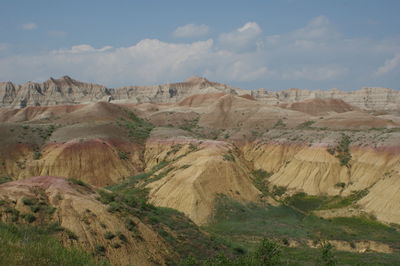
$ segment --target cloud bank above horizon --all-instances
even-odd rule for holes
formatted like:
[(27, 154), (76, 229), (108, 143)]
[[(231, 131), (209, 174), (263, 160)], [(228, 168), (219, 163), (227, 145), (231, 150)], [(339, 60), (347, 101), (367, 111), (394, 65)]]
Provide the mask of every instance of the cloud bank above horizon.
[[(29, 80), (42, 81), (51, 76), (56, 77), (66, 75), (84, 81), (91, 81), (111, 87), (130, 85), (140, 85), (155, 84), (179, 81), (194, 75), (204, 76), (211, 80), (232, 84), (247, 88), (263, 87), (275, 90), (268, 84), (305, 84), (313, 88), (350, 87), (355, 85), (372, 86), (383, 84), (388, 80), (397, 81), (400, 73), (400, 39), (351, 38), (344, 36), (326, 16), (318, 16), (313, 18), (306, 24), (294, 30), (268, 36), (256, 21), (249, 21), (228, 32), (218, 33), (216, 38), (208, 37), (212, 28), (204, 24), (186, 24), (178, 27), (170, 34), (177, 39), (185, 39), (190, 41), (164, 41), (154, 38), (146, 38), (130, 46), (115, 47), (110, 45), (96, 48), (89, 43), (82, 43), (66, 48), (49, 50), (36, 54), (6, 55), (0, 58), (0, 80), (22, 83)], [(34, 22), (25, 25), (24, 30), (32, 30), (38, 28)], [(0, 43), (0, 52), (6, 50), (9, 45), (5, 43)]]

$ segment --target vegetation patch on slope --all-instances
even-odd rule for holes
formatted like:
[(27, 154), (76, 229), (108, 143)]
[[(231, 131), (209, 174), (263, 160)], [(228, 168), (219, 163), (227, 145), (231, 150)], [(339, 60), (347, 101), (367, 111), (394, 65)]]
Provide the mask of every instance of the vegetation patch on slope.
[(74, 266), (83, 265), (106, 265), (106, 262), (97, 262), (91, 255), (76, 247), (63, 247), (57, 239), (51, 234), (54, 234), (54, 230), (48, 228), (44, 228), (28, 226), (19, 226), (0, 223), (0, 260), (3, 265), (69, 265)]
[(400, 248), (398, 241), (400, 233), (393, 228), (380, 223), (368, 217), (340, 217), (327, 220), (313, 215), (306, 215), (293, 209), (288, 206), (279, 206), (259, 205), (251, 203), (247, 204), (238, 202), (226, 197), (220, 196), (217, 203), (212, 222), (206, 228), (211, 232), (232, 239), (244, 237), (248, 239), (260, 237), (264, 237), (282, 239), (295, 239), (301, 241), (305, 239), (321, 240), (319, 239), (332, 240), (354, 241), (359, 240), (371, 240), (385, 243), (395, 248)]
[(129, 119), (119, 118), (121, 119), (117, 121), (117, 125), (125, 128), (128, 132), (128, 136), (134, 141), (139, 143), (143, 143), (148, 137), (151, 131), (154, 127), (152, 124), (140, 118), (133, 113), (134, 112), (129, 111), (128, 114)]
[[(108, 205), (108, 211), (115, 213), (123, 218), (130, 214), (140, 218), (142, 222), (150, 225), (168, 243), (172, 246), (177, 253), (182, 257), (192, 256), (200, 260), (214, 255), (218, 252), (223, 251), (228, 254), (232, 254), (233, 251), (229, 251), (229, 249), (221, 243), (205, 235), (200, 230), (194, 223), (183, 214), (176, 210), (162, 207), (157, 207), (147, 203), (148, 199), (148, 191), (143, 184), (139, 186), (138, 182), (151, 176), (168, 165), (166, 162), (162, 162), (153, 168), (150, 172), (131, 177), (125, 182), (121, 184), (109, 187), (109, 190), (99, 190), (100, 197), (99, 200), (103, 203)], [(135, 222), (128, 219), (126, 222), (127, 229), (131, 231), (134, 237), (141, 237), (137, 234)], [(163, 171), (158, 175), (163, 175)], [(157, 176), (152, 178), (158, 178)]]

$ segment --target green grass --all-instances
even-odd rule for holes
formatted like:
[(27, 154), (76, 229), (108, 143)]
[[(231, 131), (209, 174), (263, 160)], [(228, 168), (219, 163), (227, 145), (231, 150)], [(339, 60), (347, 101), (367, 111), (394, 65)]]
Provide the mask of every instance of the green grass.
[(229, 153), (224, 154), (223, 156), (223, 160), (227, 161), (231, 161), (234, 162), (235, 160), (235, 158), (232, 153), (229, 152)]
[(368, 194), (368, 189), (358, 191), (354, 191), (348, 196), (343, 197), (338, 195), (330, 197), (326, 196), (320, 196), (308, 195), (302, 192), (300, 192), (284, 200), (285, 204), (292, 206), (301, 211), (308, 213), (315, 210), (322, 210), (340, 208), (346, 207), (351, 205), (355, 203), (359, 200), (364, 197)]
[(306, 121), (300, 124), (295, 128), (299, 129), (314, 129), (311, 126), (316, 122), (314, 121), (308, 120), (310, 121)]
[[(358, 253), (341, 251), (333, 250), (333, 254), (336, 258), (338, 262), (338, 265), (357, 265), (361, 266), (368, 265), (397, 265), (400, 260), (400, 254), (398, 253), (389, 254), (379, 253)], [(322, 265), (320, 260), (321, 254), (320, 249), (309, 248), (305, 247), (290, 248), (284, 247), (282, 251), (284, 255), (282, 262), (283, 265), (296, 265), (303, 266), (318, 265)]]
[(128, 132), (128, 136), (134, 141), (140, 143), (144, 143), (144, 142), (148, 137), (151, 131), (154, 127), (154, 125), (142, 119), (137, 116), (132, 112), (127, 112), (129, 119), (127, 119), (121, 118), (118, 122), (117, 120), (117, 125), (118, 125), (125, 128)]
[(386, 243), (396, 248), (400, 248), (400, 233), (393, 228), (382, 224), (368, 217), (343, 217), (326, 220), (312, 215), (305, 215), (287, 206), (262, 206), (254, 204), (243, 204), (226, 197), (220, 197), (217, 203), (214, 216), (211, 223), (205, 228), (212, 233), (233, 239), (239, 237), (269, 237), (282, 239), (286, 238), (301, 239), (326, 239), (350, 241), (357, 240), (372, 240)]
[(88, 184), (87, 185), (84, 181), (74, 178), (69, 178), (67, 179), (70, 183), (85, 187), (90, 188)]
[[(103, 203), (108, 205), (108, 211), (112, 212), (124, 219), (126, 228), (131, 232), (133, 237), (141, 237), (135, 222), (129, 216), (133, 215), (141, 219), (141, 221), (150, 226), (181, 256), (184, 257), (191, 255), (199, 259), (203, 259), (207, 257), (215, 255), (217, 251), (224, 250), (228, 255), (234, 252), (228, 249), (223, 243), (219, 242), (212, 238), (203, 234), (195, 224), (183, 214), (176, 210), (168, 208), (156, 207), (147, 203), (148, 191), (139, 181), (145, 181), (155, 173), (167, 166), (168, 162), (161, 162), (148, 173), (144, 173), (130, 178), (123, 183), (115, 186), (108, 187), (109, 191), (105, 190), (99, 190), (100, 197), (99, 200)], [(161, 178), (171, 169), (166, 169), (159, 174), (152, 178)], [(117, 235), (120, 238), (125, 238)]]
[(128, 158), (128, 154), (127, 156), (126, 152), (120, 151), (118, 151), (118, 155), (121, 160), (127, 160)]
[(70, 247), (63, 247), (58, 240), (51, 236), (48, 231), (37, 227), (7, 225), (0, 222), (0, 260), (2, 265), (30, 265), (34, 266), (45, 265), (69, 265), (73, 266), (77, 265), (99, 265), (92, 256), (78, 248)]
[(12, 178), (7, 176), (3, 176), (1, 177), (0, 178), (0, 184), (6, 183), (7, 182), (11, 182), (12, 180)]

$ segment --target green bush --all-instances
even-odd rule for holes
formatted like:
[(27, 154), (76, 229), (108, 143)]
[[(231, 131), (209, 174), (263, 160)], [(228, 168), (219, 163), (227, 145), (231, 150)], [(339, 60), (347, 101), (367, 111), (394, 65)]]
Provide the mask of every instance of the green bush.
[(234, 154), (228, 153), (227, 153), (223, 155), (223, 160), (228, 161), (230, 161), (234, 162), (235, 160), (234, 156), (232, 155)]
[(104, 234), (104, 238), (108, 240), (110, 240), (114, 238), (116, 236), (114, 234), (108, 231)]
[(118, 151), (118, 155), (121, 160), (127, 160), (128, 158), (127, 154), (126, 153), (122, 151)]
[(280, 265), (281, 263), (281, 251), (282, 253), (280, 246), (276, 243), (265, 238), (261, 241), (255, 252), (254, 257), (256, 264), (266, 266)]
[(39, 160), (41, 158), (42, 154), (41, 155), (40, 151), (34, 151), (33, 156), (32, 155), (33, 160)]
[(331, 266), (337, 265), (337, 261), (332, 251), (333, 247), (329, 242), (323, 243), (325, 242), (321, 243), (321, 259), (322, 265)]
[(344, 134), (342, 134), (341, 138), (335, 150), (336, 150), (337, 154), (336, 156), (339, 160), (341, 166), (345, 166), (348, 167), (350, 166), (349, 163), (352, 158), (352, 157), (349, 150), (350, 141), (350, 137)]
[(105, 255), (106, 249), (104, 246), (97, 244), (95, 246), (95, 253), (101, 255)]
[(24, 205), (31, 206), (37, 203), (36, 199), (30, 198), (24, 198), (26, 197), (22, 198), (22, 202)]
[(122, 232), (118, 231), (116, 234), (119, 239), (124, 242), (127, 242), (128, 241), (126, 237)]
[(282, 121), (284, 120), (280, 119), (274, 124), (273, 128), (285, 128), (286, 126), (286, 124)]
[(3, 176), (1, 177), (0, 178), (0, 184), (6, 183), (7, 182), (11, 182), (12, 180), (12, 178), (7, 176)]
[(30, 214), (24, 214), (23, 217), (26, 222), (31, 223), (35, 221), (36, 219), (36, 217), (34, 215)]
[(283, 186), (278, 186), (274, 185), (273, 188), (272, 195), (279, 197), (285, 194), (287, 190), (287, 188)]
[(303, 122), (304, 123), (298, 125), (297, 128), (300, 129), (310, 129), (311, 127), (315, 122), (316, 121), (307, 121)]
[(79, 185), (85, 187), (89, 188), (89, 185), (84, 182), (84, 181), (74, 178), (69, 178), (67, 179), (70, 183)]

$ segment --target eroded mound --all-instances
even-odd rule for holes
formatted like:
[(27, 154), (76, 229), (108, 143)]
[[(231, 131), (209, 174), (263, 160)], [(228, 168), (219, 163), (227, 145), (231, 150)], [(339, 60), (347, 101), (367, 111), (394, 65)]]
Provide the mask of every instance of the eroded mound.
[(333, 112), (338, 113), (348, 112), (357, 109), (349, 104), (340, 99), (322, 99), (317, 98), (313, 99), (309, 99), (304, 101), (290, 103), (280, 104), (281, 107), (306, 113), (312, 115), (325, 115)]
[[(63, 178), (47, 176), (40, 176), (18, 181), (11, 182), (0, 185), (0, 199), (6, 203), (1, 206), (1, 221), (6, 222), (28, 223), (32, 224), (55, 223), (68, 230), (61, 234), (62, 241), (67, 245), (78, 245), (89, 251), (103, 253), (114, 264), (154, 265), (156, 263), (165, 264), (165, 258), (169, 256), (168, 246), (160, 236), (150, 227), (142, 222), (136, 217), (127, 215), (124, 219), (130, 219), (135, 225), (138, 237), (135, 237), (125, 224), (123, 219), (107, 211), (107, 206), (98, 201), (99, 195), (91, 188), (85, 185), (76, 184)], [(106, 237), (108, 232), (114, 237)]]

